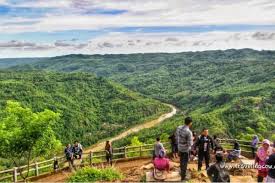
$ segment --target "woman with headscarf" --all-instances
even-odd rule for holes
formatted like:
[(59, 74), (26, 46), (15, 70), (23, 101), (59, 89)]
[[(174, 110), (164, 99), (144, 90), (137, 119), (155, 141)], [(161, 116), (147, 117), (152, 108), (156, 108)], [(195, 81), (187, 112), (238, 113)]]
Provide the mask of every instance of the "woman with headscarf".
[(112, 163), (113, 149), (110, 141), (106, 141), (105, 149), (106, 155), (106, 159), (107, 163), (111, 165), (112, 167)]
[(258, 179), (257, 177), (258, 182), (263, 182), (264, 178), (266, 178), (268, 173), (268, 169), (265, 167), (264, 166), (266, 165), (266, 161), (269, 156), (272, 152), (272, 148), (270, 146), (270, 141), (266, 139), (264, 141), (263, 139), (262, 145), (258, 150), (256, 156), (255, 162), (258, 166)]
[(257, 151), (257, 147), (259, 142), (259, 139), (257, 135), (255, 135), (252, 140), (251, 144), (252, 154), (254, 159), (255, 157), (255, 152)]

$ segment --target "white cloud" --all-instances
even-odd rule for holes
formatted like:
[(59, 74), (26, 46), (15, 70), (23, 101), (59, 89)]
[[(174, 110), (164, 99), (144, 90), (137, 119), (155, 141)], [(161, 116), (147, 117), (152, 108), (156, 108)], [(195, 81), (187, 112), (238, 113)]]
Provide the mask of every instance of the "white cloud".
[(0, 0), (0, 5), (6, 5), (7, 4), (6, 0)]
[(229, 49), (233, 48), (237, 49), (246, 48), (250, 48), (260, 50), (264, 49), (267, 50), (275, 50), (274, 39), (275, 41), (275, 32), (219, 32), (197, 33), (146, 33), (148, 34), (140, 33), (126, 33), (114, 32), (103, 36), (97, 37), (87, 41), (86, 43), (75, 43), (71, 41), (56, 41), (50, 44), (40, 44), (12, 41), (13, 42), (0, 43), (0, 57), (14, 57), (14, 50), (16, 50), (16, 57), (29, 56), (52, 56), (76, 53), (89, 54), (105, 54), (134, 53), (163, 52), (201, 51), (206, 50)]
[[(16, 5), (16, 6), (39, 7), (51, 7), (56, 8), (60, 11), (53, 13), (47, 13), (45, 17), (39, 18), (35, 18), (39, 22), (29, 25), (30, 24), (7, 25), (3, 24), (4, 19), (0, 19), (0, 32), (4, 33), (13, 32), (59, 31), (70, 30), (90, 30), (106, 28), (127, 27), (170, 26), (212, 25), (248, 24), (255, 25), (275, 25), (275, 1), (271, 0), (196, 0), (198, 1), (190, 0), (118, 0), (65, 0), (56, 1), (54, 0), (38, 0)], [(126, 10), (126, 13), (115, 15), (106, 15), (86, 14), (87, 11), (92, 12), (96, 9), (115, 10)], [(10, 16), (9, 21), (20, 21)]]
[[(263, 49), (274, 50), (275, 48), (274, 42), (275, 38), (275, 32), (209, 32), (207, 33), (161, 33), (147, 34), (133, 33), (129, 34), (125, 33), (112, 33), (106, 36), (98, 37), (91, 40), (94, 44), (90, 45), (90, 50), (92, 50), (92, 53), (132, 53), (161, 52), (172, 52), (191, 51), (210, 50), (223, 49), (238, 48), (236, 49), (245, 48), (250, 48), (259, 50)], [(113, 45), (121, 45), (123, 46), (104, 47), (100, 47), (96, 46), (103, 42), (108, 42)], [(129, 44), (129, 40), (133, 43), (135, 44)]]

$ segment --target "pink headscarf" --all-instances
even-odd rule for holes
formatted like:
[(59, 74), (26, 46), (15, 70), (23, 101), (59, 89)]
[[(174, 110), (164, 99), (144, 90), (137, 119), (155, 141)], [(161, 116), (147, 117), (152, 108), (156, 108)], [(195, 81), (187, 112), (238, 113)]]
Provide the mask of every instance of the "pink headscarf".
[(270, 141), (266, 139), (264, 139), (262, 143), (263, 145), (266, 144), (269, 146), (269, 147), (266, 151), (263, 146), (259, 148), (257, 153), (258, 157), (261, 161), (265, 161), (267, 157), (268, 155), (269, 157), (270, 150)]
[[(261, 165), (265, 165), (265, 162), (268, 156), (271, 154), (272, 150), (270, 146), (270, 141), (266, 139), (264, 140), (263, 140), (262, 144), (266, 144), (269, 145), (269, 148), (266, 150), (263, 146), (259, 148), (257, 152), (257, 156), (259, 159), (259, 160), (258, 164)], [(268, 171), (264, 168), (260, 168), (257, 170), (264, 171)]]

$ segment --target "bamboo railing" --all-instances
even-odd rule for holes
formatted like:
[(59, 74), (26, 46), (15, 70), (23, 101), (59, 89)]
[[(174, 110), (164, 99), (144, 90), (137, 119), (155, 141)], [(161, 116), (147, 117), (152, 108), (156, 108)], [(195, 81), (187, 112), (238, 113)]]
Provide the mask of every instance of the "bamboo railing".
[[(29, 178), (32, 178), (51, 173), (69, 167), (69, 165), (66, 161), (66, 158), (63, 156), (59, 157), (55, 157), (46, 161), (36, 162), (29, 165), (29, 171), (27, 165), (19, 167), (15, 167), (11, 169), (0, 171), (0, 182), (17, 182), (22, 180), (20, 176), (19, 170), (24, 174), (29, 173)], [(154, 144), (146, 144), (139, 146), (127, 146), (113, 149), (113, 160), (125, 160), (134, 158), (151, 157), (154, 146)], [(91, 166), (96, 164), (105, 162), (105, 155), (106, 157), (105, 151), (97, 151), (93, 152), (91, 151), (87, 153), (83, 153), (82, 161), (81, 166)], [(242, 148), (242, 152), (250, 152), (251, 146), (249, 141), (236, 140), (240, 143), (240, 147)], [(233, 143), (234, 139), (219, 139), (221, 145), (225, 146), (226, 150), (230, 150), (229, 146), (233, 147), (232, 143)], [(163, 143), (168, 152), (170, 152), (170, 144), (166, 142), (167, 143)], [(59, 165), (58, 169), (54, 169), (54, 163), (57, 159)]]

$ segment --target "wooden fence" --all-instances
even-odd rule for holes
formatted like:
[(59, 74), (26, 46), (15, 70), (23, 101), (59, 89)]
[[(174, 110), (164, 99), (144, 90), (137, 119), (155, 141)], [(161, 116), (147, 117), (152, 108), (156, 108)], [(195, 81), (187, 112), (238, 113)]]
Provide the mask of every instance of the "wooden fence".
[[(69, 165), (66, 161), (66, 159), (63, 155), (63, 157), (55, 157), (51, 159), (45, 161), (32, 163), (29, 167), (29, 178), (37, 177), (43, 175), (55, 172), (56, 171), (64, 169), (69, 167)], [(147, 145), (135, 146), (129, 146), (117, 148), (113, 148), (113, 160), (125, 160), (133, 158), (151, 157), (152, 155), (154, 144), (145, 144)], [(20, 175), (19, 170), (25, 175), (28, 171), (28, 166), (26, 165), (19, 168), (15, 167), (11, 169), (0, 171), (0, 182), (16, 182), (22, 180)], [(87, 153), (83, 153), (82, 161), (80, 165), (83, 166), (92, 166), (96, 164), (105, 162), (105, 155), (106, 157), (105, 151), (100, 151), (92, 152)], [(228, 150), (233, 146), (234, 139), (219, 139), (220, 143)], [(242, 149), (242, 152), (250, 152), (251, 147), (250, 142), (238, 140)], [(168, 152), (170, 152), (170, 143), (163, 143)], [(57, 159), (59, 165), (58, 169), (54, 169), (54, 163)]]

